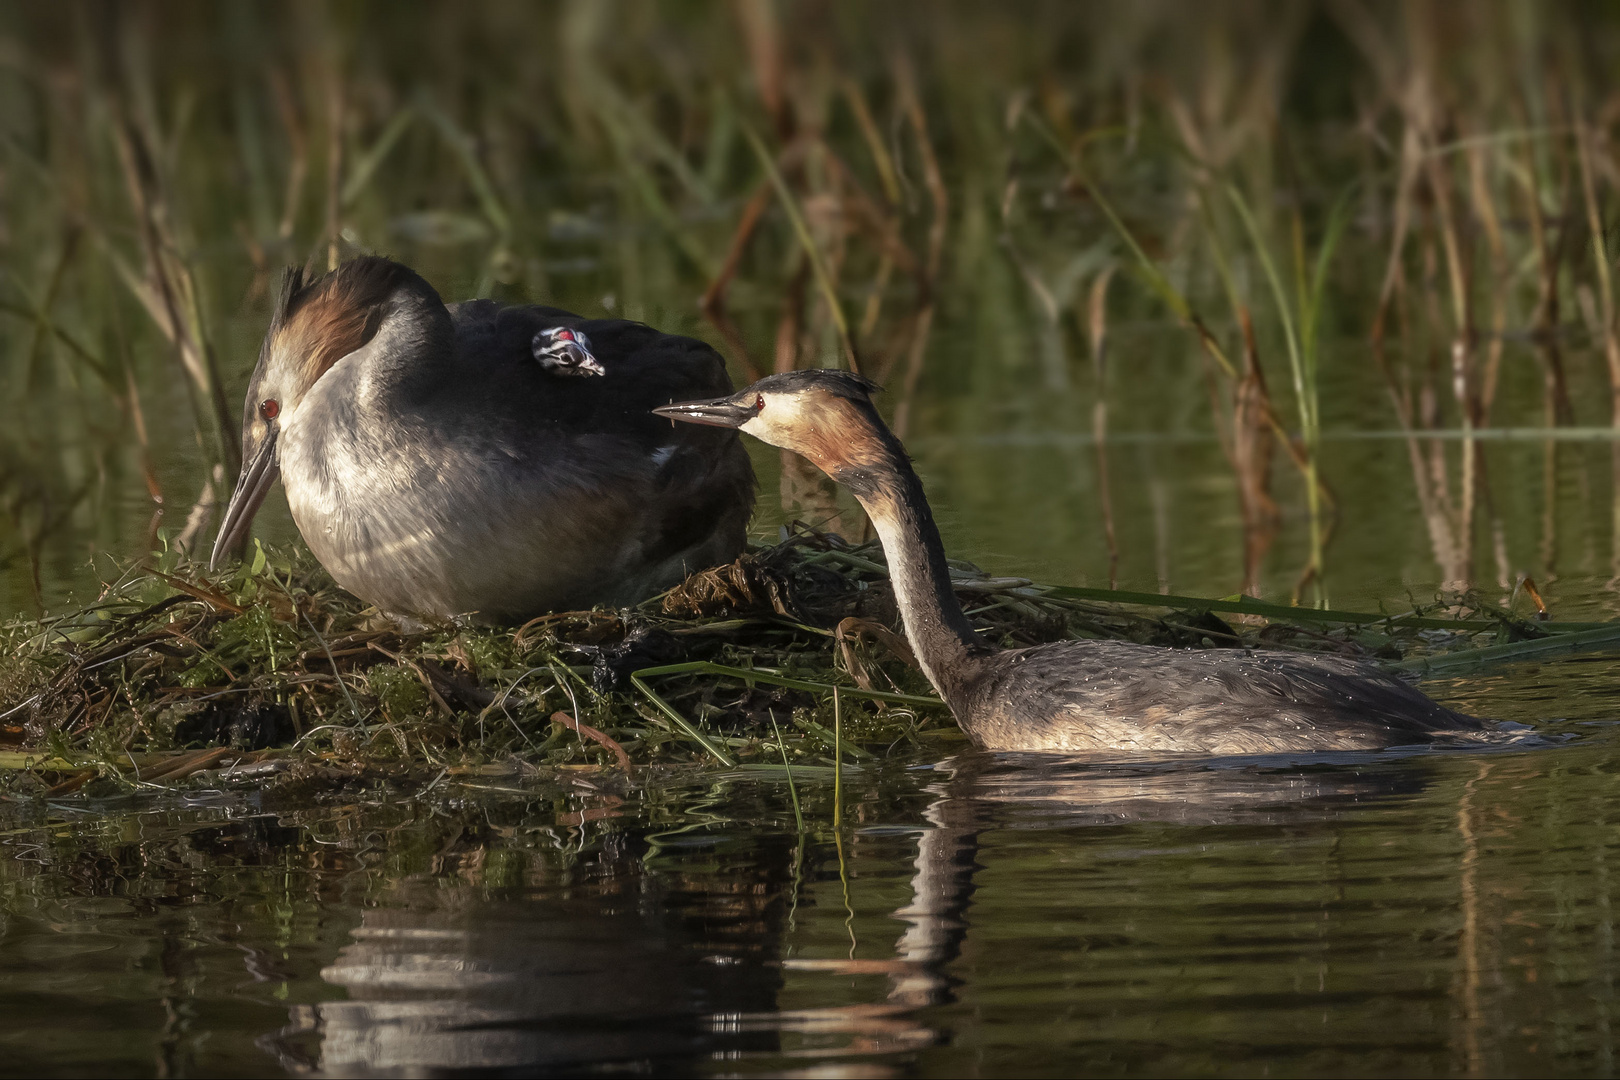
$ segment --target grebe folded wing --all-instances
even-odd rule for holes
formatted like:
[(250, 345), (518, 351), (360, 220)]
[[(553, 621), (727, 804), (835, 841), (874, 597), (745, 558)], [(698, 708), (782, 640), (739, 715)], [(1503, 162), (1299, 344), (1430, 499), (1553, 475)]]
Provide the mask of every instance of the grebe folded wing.
[(965, 727), (984, 746), (995, 749), (1112, 749), (1233, 754), (1381, 748), (1402, 743), (1431, 743), (1440, 732), (1462, 735), (1484, 731), (1484, 724), (1438, 704), (1402, 680), (1370, 663), (1342, 657), (1215, 649), (1181, 650), (1123, 642), (1061, 642), (989, 657)]

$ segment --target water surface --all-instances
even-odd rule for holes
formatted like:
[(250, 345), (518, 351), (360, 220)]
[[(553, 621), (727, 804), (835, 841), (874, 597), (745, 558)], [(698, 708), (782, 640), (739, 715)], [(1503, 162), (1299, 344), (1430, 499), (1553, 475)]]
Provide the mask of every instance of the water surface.
[(441, 786), (413, 802), (373, 789), (283, 806), (277, 793), (230, 787), (108, 802), (5, 802), (0, 817), (0, 976), (8, 1072), (151, 1075), (488, 1072), (920, 1075), (1127, 1073), (1607, 1074), (1614, 1070), (1617, 958), (1613, 906), (1620, 855), (1615, 659), (1587, 656), (1435, 687), (1452, 703), (1543, 723), (1547, 746), (1501, 751), (1098, 764), (1037, 755), (989, 757), (939, 735), (908, 757), (843, 775), (841, 828), (832, 829), (833, 783), (818, 770), (800, 770), (801, 834), (783, 781), (745, 771), (613, 782), (594, 772), (532, 786), (499, 779)]

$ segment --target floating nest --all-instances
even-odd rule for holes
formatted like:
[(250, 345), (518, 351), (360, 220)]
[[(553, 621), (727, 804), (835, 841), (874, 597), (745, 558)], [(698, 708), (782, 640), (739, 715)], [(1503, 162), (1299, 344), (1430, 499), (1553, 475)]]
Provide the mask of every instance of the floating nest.
[[(340, 590), (305, 551), (256, 548), (237, 570), (217, 576), (175, 554), (129, 568), (84, 610), (6, 627), (0, 664), (0, 780), (17, 791), (59, 795), (235, 777), (299, 790), (374, 781), (425, 783), (584, 769), (621, 773), (705, 763), (729, 769), (779, 770), (864, 762), (933, 741), (949, 743), (963, 738), (919, 671), (902, 635), (880, 548), (799, 526), (728, 565), (704, 571), (633, 609), (555, 612), (513, 629), (399, 626)], [(1009, 648), (1072, 638), (1116, 638), (1177, 647), (1285, 648), (1394, 659), (1492, 641), (1534, 639), (1547, 631), (1480, 604), (1439, 617), (1420, 611), (1339, 621), (1310, 612), (1220, 600), (1229, 615), (1171, 599), (1038, 585), (953, 562), (956, 593), (979, 631)]]

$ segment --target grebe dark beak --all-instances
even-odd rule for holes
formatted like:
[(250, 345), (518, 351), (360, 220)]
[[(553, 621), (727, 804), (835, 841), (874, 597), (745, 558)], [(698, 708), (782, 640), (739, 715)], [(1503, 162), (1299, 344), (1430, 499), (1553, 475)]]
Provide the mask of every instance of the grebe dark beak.
[(211, 570), (216, 568), (226, 553), (236, 548), (246, 537), (256, 513), (279, 474), (279, 466), (276, 449), (279, 426), (271, 422), (266, 434), (254, 449), (241, 474), (225, 513), (209, 564)]
[(752, 403), (739, 402), (730, 397), (715, 400), (680, 403), (658, 407), (652, 410), (655, 414), (686, 422), (710, 426), (737, 428), (755, 416), (758, 412)]

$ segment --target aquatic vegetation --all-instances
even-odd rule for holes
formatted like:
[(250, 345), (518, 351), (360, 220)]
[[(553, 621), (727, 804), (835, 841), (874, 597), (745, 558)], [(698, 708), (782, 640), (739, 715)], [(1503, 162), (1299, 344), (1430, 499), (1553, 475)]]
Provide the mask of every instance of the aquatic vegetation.
[[(336, 587), (304, 550), (255, 548), (237, 569), (214, 576), (172, 548), (153, 561), (125, 568), (90, 606), (70, 614), (9, 624), (0, 665), (0, 765), (14, 791), (60, 794), (206, 778), (328, 787), (374, 778), (409, 785), (580, 768), (624, 772), (702, 766), (781, 772), (856, 764), (932, 742), (957, 746), (964, 738), (929, 688), (901, 636), (881, 550), (874, 544), (852, 546), (835, 535), (804, 528), (631, 609), (555, 613), (512, 628), (396, 625)], [(1205, 599), (1043, 585), (987, 575), (969, 563), (955, 563), (955, 587), (976, 627), (1008, 647), (1071, 638), (1113, 638), (1177, 647), (1321, 650), (1375, 657), (1409, 670), (1446, 670), (1620, 644), (1620, 625), (1538, 622), (1469, 596), (1397, 613), (1358, 613), (1268, 604), (1245, 596)]]
[[(569, 3), (549, 14), (429, 9), (369, 24), (317, 7), (288, 22), (266, 7), (117, 9), (75, 38), (67, 11), (12, 8), (0, 28), (12, 50), (0, 139), (7, 175), (0, 242), (16, 253), (0, 286), (0, 375), (13, 406), (0, 439), (0, 600), (53, 616), (8, 627), (0, 710), (17, 753), (100, 754), (111, 783), (150, 754), (259, 753), (289, 727), (299, 755), (401, 770), (575, 764), (689, 762), (826, 763), (836, 685), (849, 738), (863, 752), (947, 731), (893, 629), (877, 551), (803, 536), (761, 549), (634, 612), (563, 613), (509, 633), (465, 629), (407, 632), (377, 624), (294, 550), (265, 550), (222, 578), (201, 574), (182, 557), (208, 541), (237, 465), (232, 400), (260, 336), (275, 271), (385, 249), (419, 264), (450, 293), (563, 303), (709, 335), (744, 380), (773, 369), (842, 364), (887, 383), (895, 430), (914, 426), (924, 398), (974, 404), (959, 429), (983, 431), (982, 401), (1049, 396), (1018, 415), (1091, 426), (1096, 459), (1064, 463), (1098, 500), (1110, 583), (1169, 579), (1161, 477), (1124, 485), (1114, 433), (1202, 429), (1220, 443), (1243, 537), (1233, 593), (1294, 592), (1320, 609), (963, 578), (975, 619), (1011, 641), (1114, 634), (1178, 645), (1347, 648), (1430, 668), (1508, 657), (1608, 640), (1605, 626), (1524, 621), (1512, 601), (1559, 571), (1560, 491), (1602, 492), (1608, 478), (1560, 446), (1574, 423), (1608, 423), (1616, 333), (1607, 221), (1616, 185), (1607, 38), (1577, 6), (1429, 9), (1381, 22), (1362, 4), (1145, 10), (1132, 20), (1083, 6), (1045, 8), (1039, 26), (972, 6), (841, 8), (843, 22), (768, 3), (671, 9)], [(1412, 494), (1446, 596), (1397, 616), (1333, 611), (1324, 580), (1339, 533), (1332, 423), (1365, 425), (1378, 407), (1394, 413), (1412, 484), (1357, 510), (1387, 524)], [(1542, 423), (1546, 470), (1513, 483), (1544, 512), (1512, 514), (1482, 450), (1488, 424)], [(787, 512), (861, 538), (859, 514), (793, 457), (782, 458), (780, 495)], [(87, 556), (142, 557), (164, 535), (167, 552), (126, 569), (91, 606), (66, 602)], [(1176, 352), (1166, 313), (1193, 329), (1193, 347)], [(1296, 528), (1297, 569), (1269, 566)], [(1334, 395), (1374, 402), (1347, 413)], [(1495, 573), (1475, 572), (1482, 543)]]

